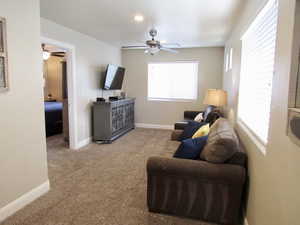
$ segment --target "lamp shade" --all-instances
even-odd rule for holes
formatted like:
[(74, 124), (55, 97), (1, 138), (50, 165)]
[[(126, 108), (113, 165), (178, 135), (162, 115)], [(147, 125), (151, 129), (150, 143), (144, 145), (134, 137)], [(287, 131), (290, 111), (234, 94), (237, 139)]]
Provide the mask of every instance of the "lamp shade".
[(203, 104), (217, 106), (215, 107), (223, 106), (227, 104), (227, 92), (223, 90), (219, 89), (208, 89), (205, 96)]

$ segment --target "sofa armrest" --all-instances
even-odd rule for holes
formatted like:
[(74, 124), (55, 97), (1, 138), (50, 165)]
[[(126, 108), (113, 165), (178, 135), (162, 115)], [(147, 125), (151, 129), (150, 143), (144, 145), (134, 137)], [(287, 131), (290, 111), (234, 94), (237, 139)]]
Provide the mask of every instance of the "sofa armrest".
[(174, 176), (189, 178), (194, 178), (198, 180), (203, 180), (215, 183), (228, 183), (232, 184), (237, 183), (243, 184), (245, 181), (245, 168), (237, 165), (225, 164), (215, 164), (204, 161), (198, 160), (192, 160), (173, 158), (156, 157), (152, 157), (148, 159), (147, 166), (147, 170), (148, 174), (155, 174), (159, 176), (169, 175)]
[(187, 119), (194, 120), (194, 118), (200, 113), (204, 111), (184, 111), (184, 118)]
[(174, 125), (174, 129), (177, 130), (184, 130), (188, 123), (188, 121), (183, 121), (179, 122), (176, 122)]
[(214, 164), (203, 161), (171, 158), (155, 157), (150, 157), (147, 163), (147, 204), (149, 211), (154, 212), (171, 214), (179, 216), (194, 218), (219, 224), (231, 224), (235, 225), (240, 224), (242, 195), (244, 189), (245, 177), (245, 168), (237, 165), (223, 164)]

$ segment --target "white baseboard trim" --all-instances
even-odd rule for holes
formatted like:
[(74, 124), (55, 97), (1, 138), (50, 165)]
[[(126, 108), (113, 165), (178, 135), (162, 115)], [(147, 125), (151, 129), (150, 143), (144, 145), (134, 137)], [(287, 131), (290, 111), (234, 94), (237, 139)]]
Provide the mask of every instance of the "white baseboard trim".
[(76, 148), (75, 146), (75, 150), (77, 150), (81, 148), (86, 146), (87, 145), (91, 143), (92, 139), (92, 137), (90, 137), (77, 143)]
[(135, 126), (139, 128), (157, 129), (173, 130), (174, 128), (174, 126), (172, 125), (168, 125), (152, 124), (140, 123), (136, 123)]
[(0, 223), (18, 211), (38, 198), (46, 193), (50, 190), (50, 184), (48, 179), (46, 182), (33, 189), (7, 205), (1, 208), (0, 209)]

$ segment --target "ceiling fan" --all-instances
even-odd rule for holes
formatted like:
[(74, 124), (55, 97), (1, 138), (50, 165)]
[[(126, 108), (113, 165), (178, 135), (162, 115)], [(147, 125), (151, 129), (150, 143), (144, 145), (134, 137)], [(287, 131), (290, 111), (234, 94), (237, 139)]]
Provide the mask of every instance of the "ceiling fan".
[(64, 58), (66, 54), (66, 51), (62, 50), (58, 49), (60, 50), (53, 49), (55, 48), (52, 49), (48, 46), (44, 45), (46, 44), (42, 44), (43, 55), (43, 59), (45, 60), (49, 59), (50, 55), (51, 56), (61, 57)]
[(121, 48), (124, 49), (136, 49), (140, 48), (141, 49), (145, 49), (145, 54), (155, 55), (157, 53), (162, 50), (165, 51), (173, 53), (178, 53), (178, 51), (168, 47), (165, 47), (169, 45), (179, 47), (181, 46), (177, 43), (173, 44), (167, 44), (169, 43), (163, 44), (158, 40), (154, 40), (157, 35), (157, 30), (153, 28), (149, 31), (149, 35), (152, 37), (151, 40), (147, 40), (144, 45), (130, 46), (125, 46)]

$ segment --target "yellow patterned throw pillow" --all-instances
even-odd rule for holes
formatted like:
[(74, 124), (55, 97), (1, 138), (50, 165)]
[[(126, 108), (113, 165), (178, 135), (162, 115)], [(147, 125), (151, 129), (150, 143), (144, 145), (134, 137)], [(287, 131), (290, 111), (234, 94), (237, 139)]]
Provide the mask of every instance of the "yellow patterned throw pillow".
[(195, 134), (191, 137), (194, 138), (192, 139), (202, 137), (208, 135), (210, 128), (209, 129), (209, 124), (207, 124), (202, 126), (194, 133)]

